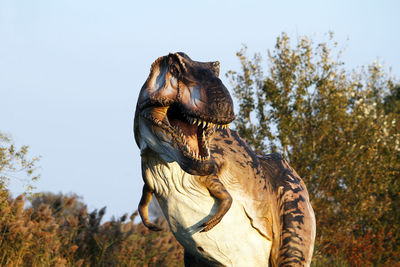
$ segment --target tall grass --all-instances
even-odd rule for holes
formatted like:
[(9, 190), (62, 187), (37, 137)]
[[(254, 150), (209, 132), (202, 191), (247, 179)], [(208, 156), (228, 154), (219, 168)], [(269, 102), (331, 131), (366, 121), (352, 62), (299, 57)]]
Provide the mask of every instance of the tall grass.
[[(156, 219), (156, 223), (162, 225), (165, 230), (160, 232), (149, 231), (142, 223), (135, 223), (135, 218), (139, 213), (135, 212), (130, 216), (125, 215), (119, 218), (110, 220), (103, 223), (105, 208), (88, 212), (85, 204), (80, 201), (75, 195), (66, 196), (46, 193), (33, 199), (29, 206), (22, 195), (15, 198), (0, 198), (0, 266), (151, 266), (183, 266), (183, 249), (168, 230), (165, 220), (160, 218)], [(344, 236), (338, 233), (330, 238), (342, 243), (343, 247), (339, 248), (326, 242), (322, 243), (317, 239), (312, 265), (313, 267), (322, 266), (344, 267), (349, 266), (399, 266), (398, 257), (392, 257), (395, 247), (388, 249), (382, 245), (384, 240), (390, 237), (390, 231), (378, 233), (369, 233), (358, 237), (350, 233)], [(8, 191), (2, 191), (3, 195), (8, 195)], [(390, 244), (396, 245), (395, 239)]]
[[(3, 200), (2, 207), (0, 211), (0, 266), (183, 266), (183, 249), (167, 230), (155, 233), (150, 231), (141, 224), (134, 223), (137, 212), (133, 213), (129, 218), (125, 215), (120, 218), (101, 223), (105, 209), (88, 212), (85, 205), (78, 205), (78, 209), (70, 209), (77, 202), (75, 197), (59, 196), (58, 201), (51, 203), (37, 203), (31, 207), (24, 209), (25, 201), (23, 196)], [(168, 230), (166, 223), (160, 219), (156, 222), (163, 225)]]

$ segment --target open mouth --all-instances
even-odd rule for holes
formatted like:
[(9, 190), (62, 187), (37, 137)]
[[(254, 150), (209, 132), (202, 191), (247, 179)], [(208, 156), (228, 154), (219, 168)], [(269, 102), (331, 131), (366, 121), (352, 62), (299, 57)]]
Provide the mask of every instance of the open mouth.
[[(167, 107), (152, 108), (152, 112), (146, 114), (144, 117), (171, 133), (175, 142), (183, 154), (190, 159), (198, 161), (206, 161), (210, 159), (209, 140), (210, 136), (214, 133), (216, 129), (221, 128), (223, 129), (228, 128), (229, 124), (215, 123), (202, 119), (197, 116), (191, 115), (181, 109), (176, 103), (166, 108)], [(163, 116), (160, 116), (160, 111), (162, 111)], [(153, 116), (157, 114), (159, 116)]]

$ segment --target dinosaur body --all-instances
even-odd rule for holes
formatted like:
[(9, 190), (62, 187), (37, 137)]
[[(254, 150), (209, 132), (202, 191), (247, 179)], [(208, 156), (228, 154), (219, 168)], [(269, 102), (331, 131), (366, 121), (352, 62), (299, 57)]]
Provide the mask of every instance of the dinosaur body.
[(145, 225), (154, 230), (160, 229), (147, 219), (147, 210), (152, 194), (156, 196), (172, 232), (185, 249), (185, 266), (308, 266), (311, 260), (315, 231), (315, 221), (305, 185), (293, 169), (277, 154), (262, 156), (256, 155), (238, 134), (226, 127), (234, 119), (232, 102), (229, 93), (217, 77), (219, 71), (215, 62), (204, 63), (193, 61), (183, 53), (176, 53), (160, 58), (153, 64), (150, 75), (142, 89), (139, 99), (135, 117), (135, 138), (141, 150), (143, 179), (145, 183), (139, 209), (140, 214)]

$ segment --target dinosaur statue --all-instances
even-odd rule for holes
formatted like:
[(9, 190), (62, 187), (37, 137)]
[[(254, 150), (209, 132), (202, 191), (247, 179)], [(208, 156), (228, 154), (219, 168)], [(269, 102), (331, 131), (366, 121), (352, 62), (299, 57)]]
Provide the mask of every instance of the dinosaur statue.
[(229, 129), (228, 125), (234, 120), (233, 101), (228, 91), (219, 78), (219, 62), (199, 62), (191, 60), (186, 54), (179, 52), (158, 58), (152, 65), (150, 73), (139, 94), (134, 121), (134, 135), (141, 152), (142, 172), (144, 183), (143, 191), (138, 210), (144, 224), (151, 230), (160, 230), (160, 227), (150, 222), (148, 218), (148, 206), (154, 193), (168, 222), (171, 231), (184, 248), (184, 262), (186, 266), (310, 266), (315, 236), (315, 219), (306, 187), (300, 177), (279, 154), (257, 155), (235, 131)]

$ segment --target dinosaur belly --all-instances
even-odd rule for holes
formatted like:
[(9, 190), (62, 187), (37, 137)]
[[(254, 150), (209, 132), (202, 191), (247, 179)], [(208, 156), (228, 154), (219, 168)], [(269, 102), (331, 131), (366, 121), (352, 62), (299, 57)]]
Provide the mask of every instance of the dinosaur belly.
[(156, 195), (170, 226), (171, 230), (179, 242), (192, 254), (226, 266), (269, 266), (267, 265), (271, 247), (271, 242), (261, 235), (256, 229), (251, 226), (250, 220), (247, 216), (241, 203), (235, 201), (233, 193), (233, 202), (231, 208), (223, 218), (221, 222), (208, 232), (200, 232), (200, 225), (213, 215), (217, 210), (218, 206), (218, 202), (211, 197), (206, 188), (200, 187), (196, 184), (195, 177), (190, 175), (184, 175), (181, 183), (174, 183), (175, 187), (169, 188), (168, 195)]

